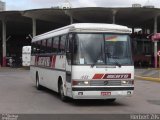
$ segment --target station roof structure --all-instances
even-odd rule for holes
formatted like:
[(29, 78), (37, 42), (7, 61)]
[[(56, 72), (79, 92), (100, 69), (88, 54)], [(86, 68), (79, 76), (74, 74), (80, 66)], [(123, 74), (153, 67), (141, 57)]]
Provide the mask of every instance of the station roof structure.
[(74, 22), (81, 22), (104, 23), (112, 23), (113, 17), (113, 11), (117, 12), (116, 13), (115, 17), (116, 21), (115, 23), (118, 24), (120, 24), (132, 27), (139, 27), (144, 26), (153, 27), (152, 20), (156, 15), (159, 16), (160, 14), (160, 9), (156, 8), (134, 8), (130, 7), (126, 8), (111, 8), (93, 7), (89, 7), (87, 8), (81, 8), (63, 9), (56, 9), (52, 8), (50, 9), (40, 9), (30, 10), (24, 11), (23, 16), (40, 19), (42, 20), (49, 21), (56, 23), (64, 24), (65, 25), (70, 23), (70, 19), (69, 16), (72, 16), (74, 20)]
[(0, 19), (1, 21), (5, 21), (7, 25), (7, 34), (15, 34), (20, 35), (27, 32), (30, 28), (31, 29), (32, 28), (28, 26), (31, 24), (31, 19), (26, 17), (22, 16), (21, 11), (2, 11), (4, 12), (0, 12)]
[[(115, 18), (115, 22), (116, 24), (125, 25), (129, 27), (142, 27), (153, 28), (154, 24), (153, 20), (156, 15), (159, 16), (158, 19), (158, 26), (160, 23), (160, 9), (156, 8), (134, 8), (130, 7), (126, 8), (112, 8), (92, 7), (89, 7), (85, 8), (77, 8), (65, 9), (51, 8), (35, 9), (23, 11), (6, 11), (0, 12), (0, 20), (4, 20), (7, 21), (8, 34), (10, 31), (18, 33), (24, 31), (24, 32), (31, 31), (32, 29), (32, 20), (33, 18), (37, 20), (38, 20), (38, 27), (37, 31), (45, 31), (53, 29), (70, 24), (71, 20), (70, 21), (70, 16), (72, 16), (74, 24), (75, 23), (113, 23), (113, 12), (116, 12)], [(41, 30), (41, 29), (45, 29), (46, 30)]]
[[(84, 8), (74, 8), (66, 9), (52, 8), (34, 9), (22, 11), (4, 11), (0, 12), (0, 20), (3, 22), (0, 22), (0, 36), (1, 34), (0, 43), (1, 44), (0, 48), (3, 49), (0, 53), (0, 58), (2, 53), (3, 62), (3, 66), (7, 65), (6, 64), (6, 51), (7, 45), (9, 42), (13, 45), (15, 40), (16, 42), (14, 43), (20, 43), (24, 45), (25, 42), (30, 43), (31, 39), (31, 37), (29, 41), (26, 36), (32, 36), (38, 35), (42, 33), (47, 32), (54, 29), (68, 25), (72, 23), (109, 23), (113, 24), (113, 23), (127, 26), (131, 28), (141, 28), (145, 30), (149, 29), (151, 34), (152, 33), (160, 32), (160, 9), (156, 8), (142, 8), (144, 7), (138, 8), (129, 7), (125, 8), (114, 8), (94, 7), (88, 7)], [(19, 45), (19, 50), (21, 50), (21, 48)]]

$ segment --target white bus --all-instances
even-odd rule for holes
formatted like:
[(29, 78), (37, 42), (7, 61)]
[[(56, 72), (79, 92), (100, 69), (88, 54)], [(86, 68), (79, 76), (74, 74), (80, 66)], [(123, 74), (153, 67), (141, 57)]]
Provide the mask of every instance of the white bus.
[(61, 98), (64, 102), (68, 97), (75, 99), (106, 99), (112, 102), (115, 101), (116, 98), (128, 96), (132, 96), (134, 88), (134, 67), (132, 59), (131, 48), (131, 44), (129, 35), (132, 31), (127, 27), (118, 25), (108, 24), (82, 23), (77, 23), (79, 24), (74, 24), (51, 31), (37, 36), (33, 38), (32, 43), (31, 71), (32, 77), (36, 84), (37, 89), (39, 89), (43, 86), (48, 88), (59, 93)]
[(31, 46), (23, 46), (22, 51), (22, 66), (27, 67), (31, 66), (30, 65), (31, 55)]

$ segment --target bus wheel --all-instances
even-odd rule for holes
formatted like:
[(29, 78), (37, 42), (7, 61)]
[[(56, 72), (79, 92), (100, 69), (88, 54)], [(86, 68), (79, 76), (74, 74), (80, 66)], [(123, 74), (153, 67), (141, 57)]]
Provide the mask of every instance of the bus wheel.
[(63, 84), (64, 83), (60, 82), (59, 87), (59, 91), (60, 97), (62, 101), (67, 101), (67, 98), (64, 94)]
[(36, 86), (37, 90), (41, 90), (42, 88), (42, 87), (39, 83), (39, 76), (37, 72), (36, 77)]
[(116, 99), (114, 98), (112, 99), (107, 99), (107, 102), (111, 102), (109, 103), (115, 102)]

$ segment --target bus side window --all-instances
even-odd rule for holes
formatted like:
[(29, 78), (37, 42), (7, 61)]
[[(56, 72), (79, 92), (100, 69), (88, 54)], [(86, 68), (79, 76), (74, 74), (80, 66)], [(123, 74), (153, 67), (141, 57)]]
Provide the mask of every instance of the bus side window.
[(59, 37), (54, 37), (53, 44), (53, 53), (57, 53), (59, 50)]
[(65, 48), (66, 44), (66, 35), (62, 35), (64, 36), (61, 36), (60, 43), (60, 53), (65, 53), (65, 50), (66, 46)]
[(41, 53), (46, 53), (46, 45), (47, 41), (46, 40), (42, 40)]
[(52, 53), (52, 38), (49, 38), (47, 41), (47, 51), (45, 52), (49, 53)]
[(37, 48), (36, 46), (36, 54), (37, 54), (41, 53), (41, 42), (43, 41), (37, 41), (36, 44)]

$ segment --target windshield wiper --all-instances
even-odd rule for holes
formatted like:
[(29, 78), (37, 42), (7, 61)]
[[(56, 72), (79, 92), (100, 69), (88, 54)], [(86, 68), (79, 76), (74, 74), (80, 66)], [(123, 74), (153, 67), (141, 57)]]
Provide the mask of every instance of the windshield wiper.
[(100, 63), (97, 65), (103, 65), (105, 63), (103, 61), (99, 59), (100, 60), (98, 60), (92, 64), (91, 65), (92, 69), (96, 64), (96, 63)]
[(117, 65), (119, 67), (123, 66), (117, 61), (118, 60), (113, 59), (116, 66)]

